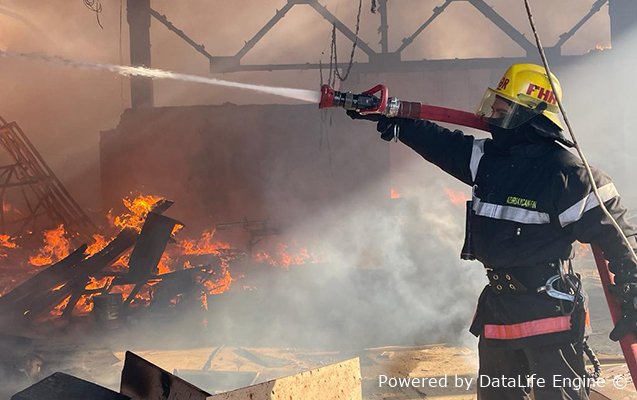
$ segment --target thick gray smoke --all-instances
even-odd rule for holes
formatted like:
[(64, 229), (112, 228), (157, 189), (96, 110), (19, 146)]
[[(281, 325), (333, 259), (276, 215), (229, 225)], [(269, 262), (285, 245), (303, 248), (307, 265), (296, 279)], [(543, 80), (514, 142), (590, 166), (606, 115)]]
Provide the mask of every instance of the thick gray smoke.
[[(448, 197), (446, 184), (426, 179), (427, 169), (421, 164), (411, 172), (431, 183), (414, 188), (408, 198), (399, 198), (381, 205), (371, 203), (369, 194), (377, 190), (357, 192), (341, 205), (323, 210), (285, 233), (285, 237), (292, 238), (300, 243), (306, 243), (322, 262), (315, 264), (293, 265), (283, 274), (271, 268), (269, 274), (256, 282), (256, 290), (264, 291), (269, 307), (264, 307), (248, 317), (236, 312), (243, 302), (255, 303), (250, 298), (234, 297), (237, 305), (224, 312), (218, 309), (232, 303), (218, 303), (214, 296), (210, 305), (217, 310), (214, 324), (217, 331), (233, 325), (225, 334), (227, 338), (256, 342), (275, 342), (332, 348), (381, 346), (389, 344), (464, 343), (473, 342), (467, 331), (475, 306), (478, 293), (485, 283), (481, 266), (476, 263), (459, 261), (459, 254), (463, 238), (464, 201), (454, 205)], [(260, 314), (269, 315), (264, 321), (251, 319)], [(244, 325), (236, 326), (236, 320), (244, 321)]]

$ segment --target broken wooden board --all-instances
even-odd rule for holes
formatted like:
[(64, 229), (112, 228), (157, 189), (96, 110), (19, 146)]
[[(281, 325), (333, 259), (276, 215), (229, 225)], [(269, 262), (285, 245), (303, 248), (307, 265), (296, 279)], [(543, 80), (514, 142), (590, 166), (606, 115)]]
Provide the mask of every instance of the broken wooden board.
[(83, 260), (86, 248), (85, 244), (73, 252), (68, 256), (38, 273), (15, 288), (0, 298), (0, 309), (15, 312), (15, 307), (20, 304), (29, 301), (31, 296), (36, 295), (41, 292), (49, 291), (67, 282), (72, 275), (71, 268)]
[(7, 321), (22, 322), (27, 322), (47, 313), (54, 307), (72, 294), (79, 286), (82, 290), (88, 281), (90, 276), (95, 274), (110, 264), (133, 245), (137, 237), (137, 233), (130, 229), (123, 229), (120, 234), (103, 249), (89, 258), (85, 258), (86, 245), (81, 246), (67, 257), (42, 271), (0, 298), (0, 317)]
[(349, 360), (290, 376), (273, 380), (233, 391), (211, 396), (207, 400), (303, 400), (310, 399), (333, 400), (362, 400), (361, 377), (360, 365), (357, 357)]
[(11, 400), (84, 400), (88, 399), (95, 400), (130, 400), (130, 397), (95, 384), (60, 372), (56, 372), (31, 386), (17, 393), (11, 397)]
[[(27, 308), (28, 312), (24, 314), (27, 320), (33, 320), (38, 317), (47, 313), (54, 307), (65, 299), (73, 294), (75, 290), (83, 290), (85, 286), (89, 281), (89, 276), (94, 276), (109, 265), (118, 258), (134, 244), (138, 235), (133, 229), (124, 229), (110, 242), (101, 250), (95, 254), (89, 257), (84, 259), (68, 271), (73, 275), (67, 277), (66, 285), (55, 289), (47, 291), (40, 289), (37, 300), (27, 299), (22, 306)], [(72, 308), (75, 304), (69, 304)]]
[(204, 400), (211, 395), (180, 378), (164, 370), (131, 352), (127, 351), (125, 357), (125, 361), (121, 379), (120, 393), (124, 394), (134, 400)]
[(149, 212), (146, 218), (140, 234), (129, 260), (129, 277), (146, 280), (149, 276), (157, 274), (157, 266), (164, 251), (175, 225), (184, 225), (176, 220), (153, 212)]

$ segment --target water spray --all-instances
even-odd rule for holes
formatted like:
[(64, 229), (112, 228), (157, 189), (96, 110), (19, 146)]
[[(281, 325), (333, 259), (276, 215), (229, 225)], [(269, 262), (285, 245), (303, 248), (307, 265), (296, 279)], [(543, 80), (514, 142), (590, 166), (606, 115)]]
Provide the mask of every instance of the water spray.
[(134, 76), (145, 77), (155, 79), (167, 79), (198, 83), (249, 90), (279, 96), (311, 103), (318, 103), (320, 100), (320, 93), (314, 90), (310, 90), (249, 84), (174, 72), (158, 69), (135, 66), (126, 66), (104, 63), (92, 63), (67, 59), (60, 57), (47, 55), (39, 53), (28, 53), (0, 50), (0, 57), (5, 58), (25, 59), (31, 61), (40, 61), (64, 66), (73, 68), (93, 70), (100, 70), (112, 72), (124, 76)]

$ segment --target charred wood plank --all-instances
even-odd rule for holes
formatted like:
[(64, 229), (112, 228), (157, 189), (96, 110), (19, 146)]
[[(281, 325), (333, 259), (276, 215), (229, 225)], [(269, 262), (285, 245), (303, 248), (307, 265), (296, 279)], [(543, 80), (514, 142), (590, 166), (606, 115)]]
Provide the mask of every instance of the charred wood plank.
[(72, 276), (72, 272), (71, 268), (82, 261), (87, 246), (83, 245), (69, 255), (65, 258), (40, 272), (1, 297), (0, 298), (0, 310), (6, 307), (10, 308), (26, 300), (31, 296), (40, 292), (47, 292), (67, 282)]
[(81, 246), (68, 257), (41, 272), (1, 298), (0, 299), (0, 314), (31, 320), (49, 311), (58, 304), (71, 295), (79, 288), (83, 289), (88, 282), (89, 277), (109, 265), (134, 244), (138, 234), (133, 229), (125, 229), (101, 251), (86, 259), (84, 253), (86, 245)]
[(174, 226), (181, 223), (171, 218), (152, 212), (147, 216), (136, 244), (131, 255), (129, 263), (129, 277), (144, 279), (149, 276), (157, 275), (157, 266), (169, 240)]
[(126, 298), (123, 303), (123, 306), (127, 306), (130, 305), (137, 295), (141, 290), (146, 283), (144, 283), (146, 281), (135, 284), (135, 285)]
[(130, 397), (113, 391), (104, 387), (98, 385), (60, 372), (56, 372), (31, 386), (17, 393), (11, 397), (11, 400), (84, 400), (88, 399), (95, 400), (130, 400)]
[(73, 290), (78, 287), (85, 287), (89, 280), (89, 276), (93, 276), (116, 260), (134, 244), (138, 234), (133, 229), (125, 229), (120, 232), (116, 238), (100, 251), (92, 256), (83, 260), (73, 270), (73, 275), (64, 287), (56, 291), (43, 294), (38, 302), (31, 305), (30, 312), (26, 315), (27, 319), (31, 320), (48, 312), (67, 297), (73, 294)]
[(173, 201), (165, 199), (161, 199), (156, 203), (153, 206), (150, 211), (151, 212), (158, 214), (162, 214), (175, 203)]
[(147, 216), (132, 253), (129, 262), (129, 273), (122, 277), (115, 279), (113, 285), (119, 285), (127, 283), (134, 283), (135, 287), (130, 293), (124, 302), (124, 306), (130, 305), (137, 294), (149, 279), (157, 276), (157, 267), (175, 226), (182, 223), (171, 218), (150, 211)]

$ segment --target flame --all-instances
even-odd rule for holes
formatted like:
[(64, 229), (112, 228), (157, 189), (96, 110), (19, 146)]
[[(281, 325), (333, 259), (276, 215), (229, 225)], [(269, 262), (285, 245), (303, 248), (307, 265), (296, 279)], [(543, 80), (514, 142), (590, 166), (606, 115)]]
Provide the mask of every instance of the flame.
[(63, 225), (61, 225), (56, 228), (44, 232), (44, 246), (39, 250), (38, 254), (29, 258), (29, 263), (34, 266), (43, 266), (52, 264), (68, 256), (70, 252), (70, 241), (64, 236), (66, 233)]
[(215, 229), (207, 231), (204, 231), (202, 235), (199, 239), (195, 240), (183, 239), (178, 242), (183, 254), (188, 255), (217, 254), (220, 254), (219, 249), (230, 249), (231, 247), (229, 243), (213, 240)]
[(85, 315), (89, 313), (93, 310), (94, 305), (93, 304), (92, 297), (96, 294), (89, 294), (87, 295), (82, 295), (78, 300), (75, 306), (73, 311), (73, 315)]
[[(8, 249), (13, 249), (18, 247), (16, 243), (11, 241), (14, 240), (11, 236), (7, 235), (0, 235), (0, 247)], [(8, 255), (6, 251), (0, 250), (0, 257), (7, 257)]]
[[(150, 285), (145, 285), (136, 295), (132, 304), (136, 306), (147, 306), (151, 300), (150, 289)], [(134, 284), (129, 284), (125, 285), (119, 285), (115, 286), (111, 289), (110, 293), (121, 293), (125, 301), (128, 298), (135, 286)]]
[(283, 267), (287, 268), (292, 265), (321, 262), (321, 259), (315, 255), (310, 253), (307, 248), (300, 248), (293, 253), (289, 252), (290, 246), (283, 243), (279, 243), (276, 247), (275, 253), (271, 254), (265, 251), (260, 251), (256, 253), (254, 257), (255, 261), (262, 262), (274, 266)]
[(160, 274), (168, 273), (173, 271), (174, 269), (170, 266), (171, 258), (167, 252), (164, 252), (162, 255), (160, 260), (157, 266), (157, 273)]
[(227, 267), (227, 266), (222, 265), (221, 278), (214, 280), (207, 280), (203, 282), (204, 286), (207, 290), (209, 294), (220, 294), (226, 292), (230, 287), (233, 279)]
[[(178, 241), (179, 246), (182, 254), (187, 255), (201, 255), (206, 254), (223, 255), (220, 250), (232, 248), (229, 243), (218, 241), (214, 239), (215, 229), (204, 231), (199, 239), (193, 240), (186, 239)], [(202, 282), (208, 294), (212, 295), (222, 293), (226, 291), (230, 288), (233, 279), (229, 271), (229, 260), (222, 258), (221, 265), (221, 277), (216, 279), (207, 279)], [(203, 293), (201, 297), (202, 308), (207, 309), (207, 300), (206, 293)], [(187, 261), (184, 265), (185, 268), (191, 267), (191, 263)]]
[(596, 44), (594, 48), (594, 50), (601, 51), (612, 49), (612, 45), (610, 44)]
[(128, 269), (129, 267), (128, 265), (130, 257), (130, 253), (126, 253), (128, 254), (124, 254), (117, 259), (110, 267), (116, 271), (123, 271)]
[(16, 243), (12, 242), (13, 238), (10, 237), (12, 236), (6, 235), (0, 235), (0, 247), (11, 248), (16, 248), (18, 247)]
[(102, 289), (109, 285), (114, 278), (112, 277), (107, 276), (100, 279), (96, 279), (96, 278), (91, 276), (89, 282), (85, 287), (86, 290)]
[(53, 291), (57, 291), (64, 287), (66, 284), (67, 283), (63, 283), (57, 286), (50, 290), (53, 292)]
[(70, 301), (71, 295), (69, 295), (57, 305), (52, 310), (49, 315), (51, 317), (61, 317), (64, 310)]
[(91, 237), (93, 237), (93, 243), (88, 246), (84, 253), (85, 255), (90, 257), (91, 256), (102, 250), (108, 243), (108, 242), (103, 235), (97, 234), (95, 234)]
[(128, 212), (116, 217), (112, 217), (110, 211), (108, 217), (113, 226), (123, 229), (128, 228), (132, 228), (139, 232), (140, 232), (146, 217), (156, 203), (157, 203), (164, 198), (154, 195), (141, 195), (132, 200), (126, 196), (122, 201)]
[(399, 199), (401, 196), (399, 192), (393, 188), (390, 188), (390, 199)]
[(444, 188), (444, 190), (450, 202), (454, 205), (464, 205), (469, 198), (468, 197), (466, 193), (460, 191), (456, 191), (452, 189), (448, 188)]

